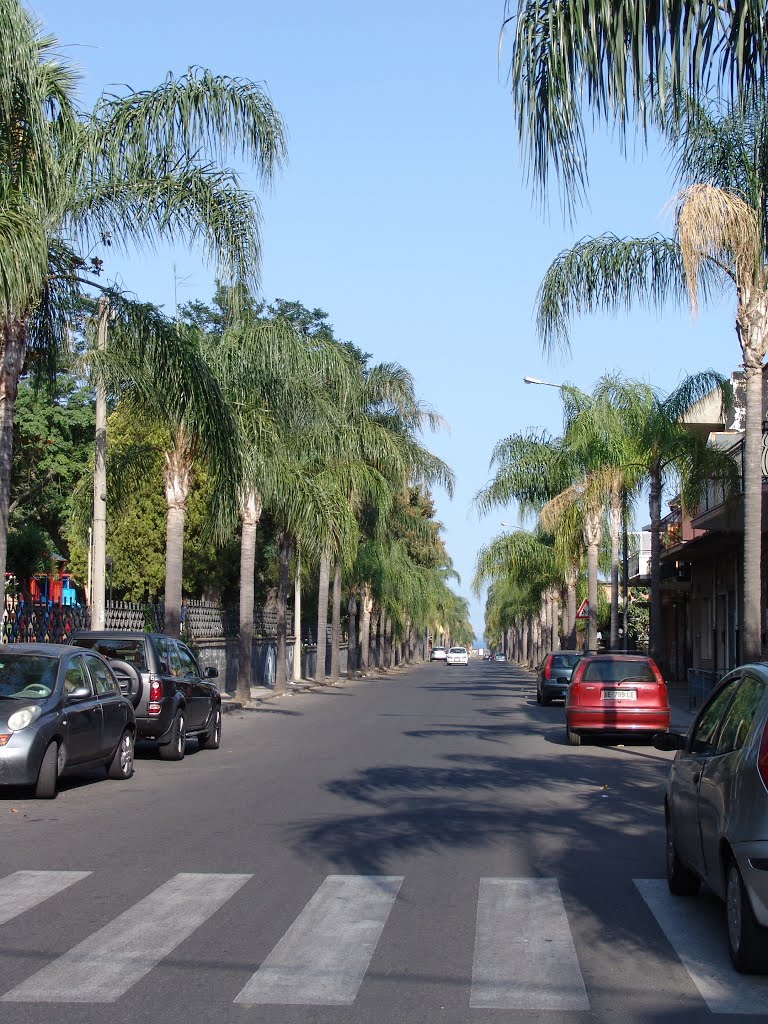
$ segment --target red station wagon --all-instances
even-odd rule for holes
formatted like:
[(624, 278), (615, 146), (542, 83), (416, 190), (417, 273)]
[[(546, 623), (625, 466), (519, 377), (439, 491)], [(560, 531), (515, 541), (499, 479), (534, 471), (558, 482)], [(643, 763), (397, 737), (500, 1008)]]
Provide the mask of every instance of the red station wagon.
[(616, 654), (586, 654), (577, 664), (567, 691), (565, 705), (567, 738), (571, 745), (580, 745), (583, 736), (604, 736), (627, 733), (651, 735), (669, 730), (670, 712), (666, 685), (653, 659), (644, 656)]

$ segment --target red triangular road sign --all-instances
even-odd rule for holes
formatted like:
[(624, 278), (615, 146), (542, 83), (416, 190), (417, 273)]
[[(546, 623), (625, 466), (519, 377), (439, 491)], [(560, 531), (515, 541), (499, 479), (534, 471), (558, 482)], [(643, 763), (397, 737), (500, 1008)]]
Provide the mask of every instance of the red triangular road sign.
[(589, 619), (589, 607), (588, 600), (585, 598), (581, 603), (577, 612), (576, 617), (578, 619)]

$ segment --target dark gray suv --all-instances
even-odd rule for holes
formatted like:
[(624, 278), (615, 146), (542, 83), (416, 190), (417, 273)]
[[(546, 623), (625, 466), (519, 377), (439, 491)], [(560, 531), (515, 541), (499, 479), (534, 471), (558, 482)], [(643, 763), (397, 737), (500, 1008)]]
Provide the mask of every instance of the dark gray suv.
[(182, 641), (160, 634), (106, 630), (102, 631), (79, 631), (71, 636), (70, 644), (96, 651), (107, 659), (124, 692), (134, 705), (137, 737), (158, 742), (160, 757), (166, 760), (181, 760), (184, 756), (187, 736), (195, 736), (203, 749), (216, 749), (220, 746), (221, 728), (221, 697), (218, 688), (211, 680), (218, 674), (216, 668), (209, 668), (203, 676), (192, 652)]

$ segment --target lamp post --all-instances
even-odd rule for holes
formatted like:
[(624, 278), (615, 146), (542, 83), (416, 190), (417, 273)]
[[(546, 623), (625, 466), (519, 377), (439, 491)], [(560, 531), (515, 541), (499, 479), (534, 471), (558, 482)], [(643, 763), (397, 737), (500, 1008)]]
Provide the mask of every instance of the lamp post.
[(526, 375), (523, 379), (524, 383), (531, 384), (540, 385), (553, 387), (558, 389), (562, 389), (564, 385), (546, 381), (531, 375)]

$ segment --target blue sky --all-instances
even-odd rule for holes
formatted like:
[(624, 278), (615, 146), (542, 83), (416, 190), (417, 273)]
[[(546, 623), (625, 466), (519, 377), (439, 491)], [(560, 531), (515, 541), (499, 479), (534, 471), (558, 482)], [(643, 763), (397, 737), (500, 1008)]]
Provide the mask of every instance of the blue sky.
[[(36, 0), (30, 7), (68, 48), (64, 51), (83, 71), (82, 96), (91, 103), (103, 88), (147, 88), (192, 64), (264, 82), (288, 125), (290, 162), (268, 195), (263, 193), (263, 296), (299, 300), (327, 311), (338, 335), (371, 352), (376, 360), (399, 360), (415, 375), (419, 396), (441, 412), (451, 429), (429, 439), (433, 449), (450, 463), (458, 476), (454, 501), (436, 493), (439, 516), (467, 598), (477, 549), (502, 530), (501, 522), (517, 523), (513, 509), (479, 520), (472, 497), (488, 479), (491, 448), (501, 437), (534, 426), (560, 430), (560, 404), (557, 390), (523, 384), (526, 373), (589, 388), (601, 372), (619, 370), (670, 390), (684, 374), (711, 366), (727, 374), (739, 361), (730, 297), (692, 321), (686, 311), (669, 310), (661, 317), (636, 309), (618, 319), (591, 317), (573, 323), (571, 355), (553, 361), (542, 356), (532, 319), (537, 288), (552, 258), (581, 237), (606, 231), (629, 236), (669, 230), (672, 189), (665, 158), (655, 144), (626, 161), (607, 134), (592, 141), (590, 204), (570, 227), (563, 224), (555, 194), (547, 216), (532, 199), (518, 155), (512, 106), (496, 56), (504, 0), (391, 0), (385, 5), (360, 4), (359, 0), (229, 0), (216, 6), (202, 0), (132, 0), (131, 4), (75, 5), (69, 0)], [(142, 298), (174, 308), (174, 264), (179, 301), (210, 296), (213, 277), (197, 252), (170, 250), (108, 261), (106, 272)], [(482, 605), (472, 599), (472, 624), (482, 634)]]

